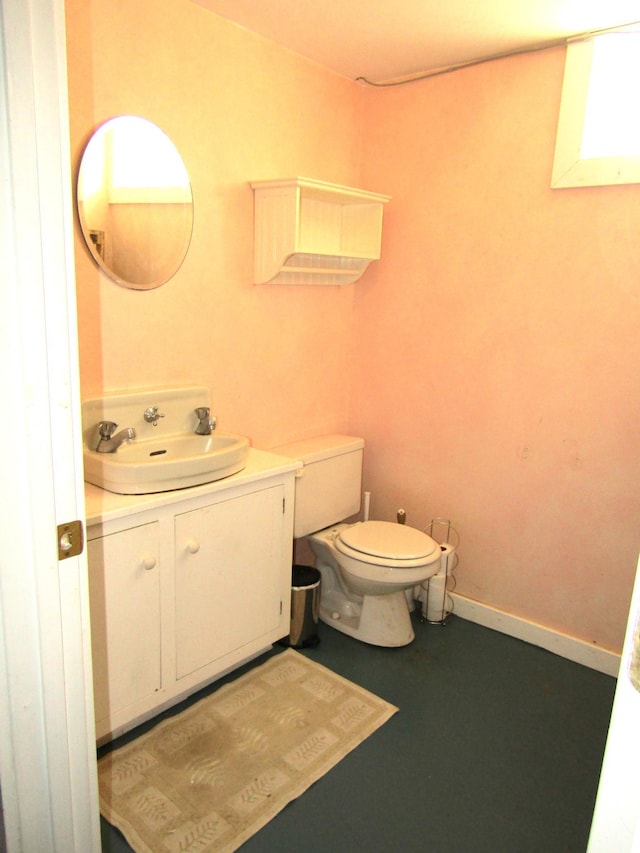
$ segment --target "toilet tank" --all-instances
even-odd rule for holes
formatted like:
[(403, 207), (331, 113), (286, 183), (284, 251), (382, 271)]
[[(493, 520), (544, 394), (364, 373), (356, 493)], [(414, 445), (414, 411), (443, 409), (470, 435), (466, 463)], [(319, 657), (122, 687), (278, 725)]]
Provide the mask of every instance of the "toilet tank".
[(295, 490), (294, 538), (300, 538), (341, 521), (358, 512), (360, 508), (364, 439), (341, 435), (327, 435), (299, 441), (273, 448), (271, 452), (302, 461), (304, 466), (296, 473)]

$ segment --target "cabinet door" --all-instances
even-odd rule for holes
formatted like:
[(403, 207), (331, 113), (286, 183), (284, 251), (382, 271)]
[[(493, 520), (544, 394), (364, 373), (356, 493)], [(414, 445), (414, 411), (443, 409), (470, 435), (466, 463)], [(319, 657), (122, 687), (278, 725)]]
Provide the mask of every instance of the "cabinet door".
[(98, 736), (124, 721), (125, 714), (118, 714), (125, 708), (138, 705), (161, 688), (160, 617), (160, 585), (158, 549), (158, 524), (155, 522), (88, 541), (88, 550), (95, 713)]
[(181, 678), (256, 639), (278, 629), (282, 604), (282, 540), (284, 488), (278, 485), (176, 516), (175, 524), (176, 544), (176, 658), (177, 678)]

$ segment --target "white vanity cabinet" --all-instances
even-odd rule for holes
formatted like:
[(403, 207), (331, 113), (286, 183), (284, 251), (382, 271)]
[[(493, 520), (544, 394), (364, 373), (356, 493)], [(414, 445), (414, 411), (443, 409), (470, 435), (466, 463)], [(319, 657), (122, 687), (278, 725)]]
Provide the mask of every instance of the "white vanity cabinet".
[(117, 495), (86, 484), (87, 529), (96, 727), (98, 741), (118, 735), (269, 648), (273, 642), (289, 634), (295, 472), (300, 463), (251, 448), (247, 467), (241, 472), (216, 483), (173, 492), (136, 496)]
[(158, 523), (150, 523), (91, 539), (88, 543), (88, 558), (91, 569), (90, 596), (92, 648), (94, 676), (94, 698), (96, 725), (102, 730), (112, 716), (135, 714), (136, 710), (154, 702), (156, 694), (161, 688), (160, 577)]
[(175, 544), (176, 678), (181, 679), (210, 665), (226, 654), (279, 630), (284, 603), (281, 585), (274, 576), (274, 567), (281, 564), (281, 534), (284, 502), (284, 487), (277, 485), (177, 515), (175, 519)]

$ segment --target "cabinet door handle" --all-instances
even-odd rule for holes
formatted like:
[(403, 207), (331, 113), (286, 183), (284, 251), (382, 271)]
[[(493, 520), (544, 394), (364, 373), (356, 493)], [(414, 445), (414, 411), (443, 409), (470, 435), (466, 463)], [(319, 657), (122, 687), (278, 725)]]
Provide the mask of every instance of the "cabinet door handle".
[(146, 554), (142, 559), (142, 565), (145, 570), (151, 570), (156, 566), (157, 562), (155, 555), (151, 554)]
[(195, 539), (190, 539), (187, 543), (187, 551), (192, 554), (197, 554), (200, 548), (200, 543)]

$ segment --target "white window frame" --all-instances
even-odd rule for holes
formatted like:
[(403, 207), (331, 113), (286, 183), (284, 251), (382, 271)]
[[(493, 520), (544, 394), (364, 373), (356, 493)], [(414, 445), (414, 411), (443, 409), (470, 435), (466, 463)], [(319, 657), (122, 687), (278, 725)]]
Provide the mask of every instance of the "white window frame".
[(570, 43), (567, 47), (564, 78), (557, 132), (555, 155), (551, 183), (552, 188), (580, 187), (640, 183), (640, 156), (617, 156), (582, 159), (581, 154), (582, 139), (592, 61), (594, 41), (596, 37)]

